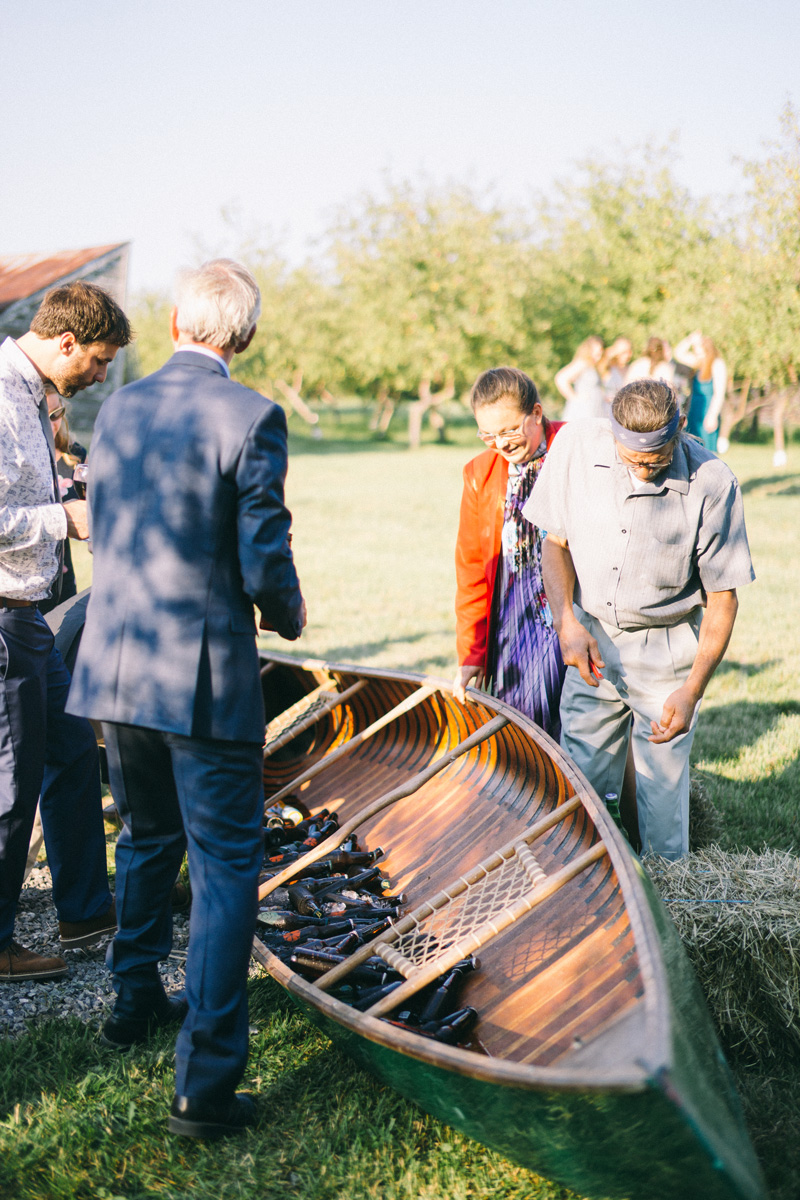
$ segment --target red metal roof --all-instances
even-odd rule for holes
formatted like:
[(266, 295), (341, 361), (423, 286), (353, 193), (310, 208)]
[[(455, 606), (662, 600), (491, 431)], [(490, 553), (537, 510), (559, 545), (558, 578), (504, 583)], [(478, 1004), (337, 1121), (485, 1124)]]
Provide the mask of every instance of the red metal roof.
[(0, 307), (4, 307), (28, 296), (32, 295), (70, 275), (126, 243), (117, 243), (108, 245), (78, 250), (64, 251), (49, 255), (20, 255), (0, 257)]

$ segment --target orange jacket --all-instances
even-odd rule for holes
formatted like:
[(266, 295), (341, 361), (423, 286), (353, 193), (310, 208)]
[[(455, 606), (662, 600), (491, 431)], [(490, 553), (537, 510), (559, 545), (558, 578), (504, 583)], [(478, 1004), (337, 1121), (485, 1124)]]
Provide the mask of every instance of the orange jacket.
[[(457, 651), (459, 665), (479, 665), (487, 670), (491, 640), (490, 624), (492, 601), (501, 547), (501, 535), (508, 476), (508, 462), (492, 448), (481, 453), (467, 463), (463, 471), (464, 485), (456, 550), (456, 574), (457, 578), (456, 611)], [(547, 450), (563, 423), (544, 421)]]

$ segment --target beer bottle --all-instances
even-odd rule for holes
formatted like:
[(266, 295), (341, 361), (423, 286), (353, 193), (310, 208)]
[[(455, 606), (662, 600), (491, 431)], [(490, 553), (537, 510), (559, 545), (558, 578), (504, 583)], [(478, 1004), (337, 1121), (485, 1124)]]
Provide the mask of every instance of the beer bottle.
[(323, 945), (331, 948), (333, 951), (346, 957), (354, 951), (359, 945), (363, 944), (362, 939), (357, 931), (353, 930), (345, 934), (323, 940)]
[(330, 951), (303, 946), (295, 950), (291, 955), (290, 962), (292, 966), (313, 971), (320, 974), (330, 970), (332, 966), (337, 965), (345, 960), (345, 956)]
[(357, 921), (372, 921), (386, 917), (395, 917), (395, 909), (381, 904), (367, 904), (359, 900), (351, 900), (346, 897), (335, 897), (331, 895), (326, 898), (326, 902), (334, 902), (335, 910), (331, 915), (339, 919), (347, 917)]
[(622, 829), (622, 822), (618, 794), (614, 792), (609, 792), (605, 794), (605, 804), (609, 814), (618, 828)]
[(322, 808), (319, 812), (306, 818), (294, 825), (287, 823), (287, 828), (292, 834), (294, 840), (301, 840), (311, 832), (312, 827), (318, 827), (324, 823), (327, 819), (334, 819), (338, 822), (338, 818), (326, 808)]
[(339, 937), (355, 931), (355, 922), (350, 920), (332, 922), (324, 917), (323, 921), (298, 932), (302, 935), (299, 939), (303, 943), (306, 939), (305, 934), (309, 937), (319, 936), (324, 939)]
[(364, 867), (371, 864), (384, 853), (381, 847), (371, 852), (363, 852), (335, 851), (328, 857), (318, 861), (303, 869), (300, 877), (312, 876), (317, 877), (331, 876), (350, 867)]
[(452, 969), (467, 972), (477, 971), (480, 967), (480, 959), (475, 955), (471, 955), (466, 958), (456, 963)]
[(390, 917), (386, 917), (374, 924), (363, 926), (356, 926), (355, 932), (358, 936), (358, 941), (357, 945), (362, 945), (367, 943), (372, 940), (391, 926), (392, 922)]
[(299, 930), (309, 926), (318, 927), (320, 923), (319, 918), (301, 916), (295, 912), (274, 908), (261, 908), (257, 914), (257, 919), (261, 924), (277, 931), (282, 930)]
[(264, 832), (265, 842), (268, 847), (276, 847), (302, 838), (307, 835), (307, 825), (311, 823), (312, 819), (308, 819), (295, 825), (281, 818), (274, 818), (269, 820)]
[(315, 878), (310, 878), (305, 881), (306, 885), (316, 895), (323, 895), (326, 891), (339, 889), (350, 888), (350, 880), (343, 870)]
[(476, 956), (472, 955), (467, 958), (458, 962), (445, 976), (440, 976), (435, 989), (424, 1006), (420, 1015), (420, 1023), (424, 1026), (429, 1022), (441, 1019), (443, 1015), (453, 1003), (466, 975), (480, 967), (480, 961)]
[(445, 1022), (432, 1031), (433, 1037), (438, 1041), (452, 1045), (464, 1040), (474, 1027), (478, 1019), (477, 1010), (471, 1007), (465, 1007), (452, 1014)]
[(356, 891), (366, 888), (368, 884), (380, 876), (380, 868), (377, 866), (372, 866), (353, 875), (348, 878), (347, 883), (348, 890)]
[[(295, 949), (291, 955), (290, 964), (300, 969), (310, 970), (316, 973), (323, 973), (342, 962), (346, 961), (346, 956), (333, 950), (304, 945)], [(401, 978), (397, 972), (387, 966), (379, 959), (380, 965), (374, 965), (370, 962), (359, 965), (352, 970), (349, 977), (353, 982), (363, 984), (369, 987), (378, 987)]]
[(312, 826), (308, 834), (301, 844), (308, 849), (313, 848), (328, 837), (332, 835), (338, 828), (338, 819), (333, 820), (333, 815), (322, 824), (317, 826)]
[(302, 915), (320, 918), (324, 915), (314, 895), (303, 883), (292, 885), (287, 889), (290, 901), (298, 913)]
[(420, 1017), (420, 1023), (424, 1027), (430, 1022), (435, 1022), (443, 1015), (447, 1008), (453, 1008), (457, 992), (460, 987), (465, 974), (454, 968), (435, 989), (422, 1010)]
[(388, 995), (401, 985), (403, 981), (401, 978), (381, 985), (370, 988), (360, 993), (352, 1002), (352, 1006), (359, 1011), (365, 1011), (378, 1001)]
[(288, 866), (293, 862), (298, 860), (301, 856), (298, 852), (286, 849), (285, 848), (282, 852), (268, 855), (265, 859), (265, 863), (274, 868)]
[(380, 966), (369, 963), (360, 964), (352, 969), (349, 976), (355, 983), (359, 983), (369, 987), (377, 987), (396, 980), (402, 981), (402, 976), (379, 959)]
[(349, 877), (347, 881), (347, 889), (352, 891), (367, 890), (371, 890), (370, 885), (376, 882), (376, 887), (380, 891), (391, 886), (388, 880), (382, 880), (380, 867), (373, 866), (369, 868)]
[(363, 884), (365, 880), (371, 879), (380, 872), (380, 867), (373, 867), (352, 877), (340, 875), (309, 881), (307, 885), (314, 895), (321, 899), (328, 892), (339, 891), (343, 889), (350, 891), (357, 891)]

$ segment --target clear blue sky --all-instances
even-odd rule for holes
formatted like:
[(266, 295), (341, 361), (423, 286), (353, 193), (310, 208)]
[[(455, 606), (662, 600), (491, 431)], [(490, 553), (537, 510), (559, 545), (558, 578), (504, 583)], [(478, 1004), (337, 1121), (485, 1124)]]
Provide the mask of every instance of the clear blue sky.
[(216, 250), (225, 233), (220, 210), (233, 206), (245, 226), (269, 228), (295, 261), (325, 226), (335, 208), (364, 189), (379, 189), (383, 176), (462, 180), (494, 187), (498, 199), (514, 203), (575, 173), (575, 163), (588, 155), (614, 156), (620, 148), (678, 133), (678, 175), (695, 193), (721, 195), (743, 189), (735, 155), (753, 159), (777, 132), (779, 112), (787, 99), (800, 102), (800, 0), (663, 0), (231, 0), (38, 0), (0, 0), (0, 141), (3, 183), (0, 189), (0, 255), (133, 240), (132, 285), (136, 288), (168, 285), (176, 267), (195, 257), (197, 240)]

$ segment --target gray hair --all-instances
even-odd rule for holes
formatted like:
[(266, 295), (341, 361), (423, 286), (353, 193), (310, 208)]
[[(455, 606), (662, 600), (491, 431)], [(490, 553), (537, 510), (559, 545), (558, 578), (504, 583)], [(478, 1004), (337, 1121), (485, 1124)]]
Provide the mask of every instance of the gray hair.
[(616, 394), (612, 403), (612, 414), (615, 420), (626, 429), (636, 432), (652, 432), (667, 426), (679, 409), (676, 393), (664, 382), (649, 378), (635, 381), (622, 387)]
[(180, 331), (190, 335), (197, 343), (205, 343), (223, 350), (241, 345), (247, 338), (261, 313), (261, 300), (259, 288), (252, 274), (242, 265), (230, 259), (221, 258), (209, 261), (198, 268), (184, 270), (179, 277), (177, 291), (177, 326)]

